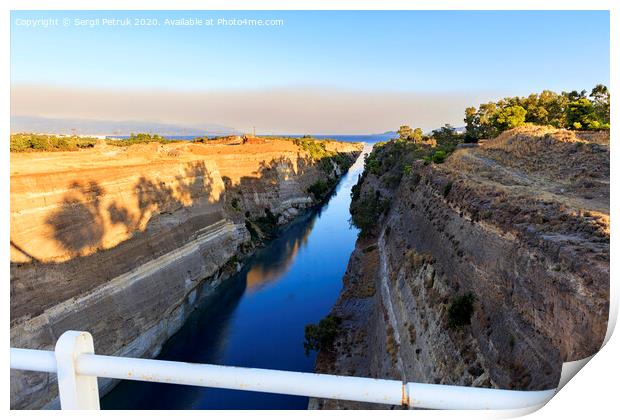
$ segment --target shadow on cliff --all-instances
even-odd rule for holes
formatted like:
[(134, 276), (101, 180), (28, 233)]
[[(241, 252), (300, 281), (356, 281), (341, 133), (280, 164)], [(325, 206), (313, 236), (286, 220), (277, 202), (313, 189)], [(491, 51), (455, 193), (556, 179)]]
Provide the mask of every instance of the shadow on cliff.
[(79, 255), (83, 252), (98, 247), (102, 240), (104, 233), (104, 224), (100, 198), (105, 194), (105, 190), (95, 181), (86, 182), (76, 181), (71, 184), (68, 192), (63, 199), (59, 210), (51, 214), (46, 220), (46, 224), (52, 227), (54, 240), (62, 245), (63, 249), (73, 255)]
[[(268, 204), (282, 198), (280, 191), (290, 178), (304, 179), (311, 184), (317, 175), (309, 170), (318, 163), (299, 154), (296, 159), (282, 157), (260, 162), (256, 171), (248, 176), (243, 176), (234, 184), (230, 178), (223, 177), (224, 189), (219, 195), (213, 189), (217, 181), (203, 162), (188, 163), (184, 169), (184, 174), (176, 176), (174, 185), (168, 185), (161, 179), (140, 177), (134, 186), (131, 198), (123, 197), (123, 202), (106, 200), (107, 190), (95, 180), (71, 182), (58, 208), (45, 219), (45, 225), (51, 228), (53, 241), (64, 254), (62, 262), (44, 262), (35, 249), (29, 249), (11, 238), (11, 247), (28, 258), (28, 262), (11, 262), (11, 321), (16, 320), (23, 316), (36, 316), (48, 308), (71, 297), (79, 296), (108, 281), (172, 250), (196, 236), (196, 231), (228, 217), (236, 223), (272, 215)], [(126, 239), (110, 246), (106, 242), (106, 235), (112, 229), (125, 232)], [(128, 207), (127, 200), (135, 200), (133, 207)]]
[(102, 246), (107, 218), (112, 225), (122, 225), (133, 235), (148, 223), (151, 215), (159, 213), (171, 213), (185, 206), (191, 206), (198, 197), (211, 195), (213, 180), (203, 161), (192, 164), (188, 164), (184, 170), (185, 174), (176, 176), (176, 187), (167, 186), (165, 182), (140, 177), (133, 189), (137, 200), (138, 214), (132, 213), (129, 208), (118, 202), (113, 202), (103, 209), (101, 202), (106, 193), (105, 189), (95, 181), (84, 182), (78, 181), (72, 183), (59, 208), (48, 217), (45, 223), (52, 228), (55, 241), (72, 257), (81, 256), (96, 251)]
[[(188, 318), (181, 329), (165, 343), (157, 359), (196, 363), (227, 364), (229, 355), (227, 349), (235, 314), (243, 296), (254, 292), (271, 283), (289, 269), (300, 249), (306, 246), (309, 235), (312, 230), (317, 216), (317, 212), (312, 212), (290, 224), (269, 246), (258, 251), (248, 262), (242, 270), (213, 291), (203, 296), (199, 292), (197, 307)], [(102, 409), (179, 409), (185, 407), (199, 408), (207, 396), (220, 391), (198, 387), (185, 387), (181, 385), (130, 381), (122, 381), (101, 400)]]
[[(174, 186), (166, 185), (165, 181), (140, 177), (133, 187), (132, 199), (136, 205), (131, 208), (122, 202), (105, 200), (107, 190), (95, 180), (71, 182), (57, 209), (49, 214), (45, 220), (45, 225), (51, 229), (51, 237), (65, 260), (61, 262), (44, 262), (35, 249), (29, 250), (12, 239), (11, 247), (28, 258), (28, 262), (11, 262), (11, 320), (27, 315), (35, 316), (47, 308), (70, 297), (79, 295), (106, 281), (169, 251), (166, 247), (167, 240), (174, 244), (176, 226), (173, 222), (161, 223), (161, 218), (183, 209), (190, 211), (192, 207), (206, 198), (217, 208), (221, 196), (216, 199), (211, 197), (215, 180), (203, 162), (187, 163), (182, 173), (176, 176)], [(120, 228), (125, 231), (126, 239), (106, 249), (105, 237), (108, 230)], [(198, 215), (196, 223), (214, 222), (221, 218), (221, 211), (214, 214)]]

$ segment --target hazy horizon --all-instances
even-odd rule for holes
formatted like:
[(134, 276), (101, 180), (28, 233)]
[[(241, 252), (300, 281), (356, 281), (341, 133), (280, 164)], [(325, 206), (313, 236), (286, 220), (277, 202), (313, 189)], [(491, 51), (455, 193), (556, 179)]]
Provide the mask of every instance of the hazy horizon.
[[(198, 127), (208, 124), (215, 124), (243, 132), (252, 132), (255, 126), (258, 133), (279, 134), (373, 134), (397, 130), (400, 125), (410, 121), (413, 114), (417, 117), (410, 123), (427, 131), (441, 127), (445, 122), (457, 126), (463, 125), (463, 111), (473, 101), (477, 103), (495, 99), (499, 94), (487, 93), (447, 93), (421, 94), (414, 92), (381, 93), (346, 91), (276, 89), (261, 91), (166, 92), (151, 90), (115, 90), (81, 89), (41, 86), (14, 86), (11, 90), (11, 116), (17, 116), (108, 121), (137, 121)], [(243, 126), (237, 121), (248, 121)], [(266, 96), (271, 99), (267, 102), (263, 101)]]
[[(50, 118), (137, 121), (188, 126), (219, 125), (239, 131), (278, 134), (302, 133), (349, 134), (382, 133), (406, 124), (430, 130), (446, 124), (462, 126), (465, 108), (506, 96), (523, 95), (547, 89), (556, 91), (590, 89), (598, 83), (609, 84), (609, 13), (605, 11), (297, 11), (162, 11), (54, 12), (20, 11), (11, 13), (11, 115)], [(217, 18), (281, 19), (282, 26), (165, 26), (164, 19)], [(106, 26), (96, 23), (105, 18), (157, 18), (158, 26)], [(32, 27), (36, 19), (58, 19), (59, 26)]]

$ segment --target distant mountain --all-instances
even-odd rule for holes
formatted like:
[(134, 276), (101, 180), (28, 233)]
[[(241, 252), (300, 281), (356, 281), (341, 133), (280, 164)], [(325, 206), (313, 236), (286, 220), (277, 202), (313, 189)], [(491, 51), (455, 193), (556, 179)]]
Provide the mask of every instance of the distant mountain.
[(396, 137), (398, 136), (398, 132), (396, 131), (388, 131), (381, 133), (376, 133), (371, 135), (375, 136), (379, 135), (380, 136), (387, 136)]
[[(452, 127), (458, 135), (459, 134), (463, 134), (466, 132), (466, 128), (465, 126), (457, 127), (452, 126)], [(430, 130), (427, 134), (431, 134), (434, 130)], [(435, 130), (438, 130), (442, 128), (443, 127), (440, 127)]]
[(198, 126), (187, 126), (144, 121), (118, 121), (82, 119), (48, 118), (33, 116), (11, 116), (11, 133), (28, 132), (61, 134), (96, 135), (128, 135), (132, 133), (150, 133), (168, 136), (199, 135), (208, 135), (212, 136), (221, 135), (241, 134), (241, 132), (231, 127), (215, 124), (205, 124)]
[[(379, 134), (375, 134), (373, 135), (378, 135), (384, 137), (396, 138), (400, 136), (399, 135), (397, 131), (387, 131), (387, 132)], [(466, 128), (467, 127), (464, 126), (460, 127), (453, 127), (458, 134), (462, 134), (466, 132)], [(433, 130), (429, 130), (429, 131), (424, 133), (429, 135), (431, 134)]]

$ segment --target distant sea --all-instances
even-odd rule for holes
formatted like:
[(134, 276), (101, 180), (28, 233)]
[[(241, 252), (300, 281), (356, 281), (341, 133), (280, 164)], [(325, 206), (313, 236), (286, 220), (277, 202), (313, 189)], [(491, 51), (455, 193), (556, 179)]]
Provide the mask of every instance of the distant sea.
[[(389, 140), (398, 136), (397, 133), (391, 132), (380, 134), (358, 135), (313, 135), (312, 137), (320, 139), (331, 139), (346, 142), (358, 142), (375, 143)], [(289, 137), (301, 137), (303, 136), (291, 136)]]
[[(322, 139), (331, 139), (346, 142), (360, 142), (373, 143), (390, 140), (398, 135), (393, 132), (386, 132), (388, 133), (361, 135), (312, 135), (313, 138)], [(204, 137), (213, 138), (217, 136), (207, 136), (200, 134), (195, 135), (171, 136), (163, 136), (168, 139), (173, 140), (192, 140), (198, 137)], [(276, 136), (294, 138), (300, 138), (304, 135), (279, 134), (277, 135), (258, 135), (258, 137), (265, 136), (265, 137), (272, 136)], [(129, 136), (107, 136), (107, 138), (129, 138)]]

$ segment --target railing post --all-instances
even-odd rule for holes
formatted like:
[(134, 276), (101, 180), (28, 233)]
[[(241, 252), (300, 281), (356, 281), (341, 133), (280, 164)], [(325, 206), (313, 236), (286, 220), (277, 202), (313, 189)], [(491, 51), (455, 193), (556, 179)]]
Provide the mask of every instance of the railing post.
[(88, 332), (70, 331), (65, 331), (58, 340), (55, 347), (55, 354), (57, 366), (57, 371), (58, 385), (61, 409), (87, 409), (100, 410), (99, 397), (97, 381), (97, 377), (78, 375), (76, 371), (76, 365), (77, 357), (82, 354), (94, 354), (94, 346), (92, 337)]

